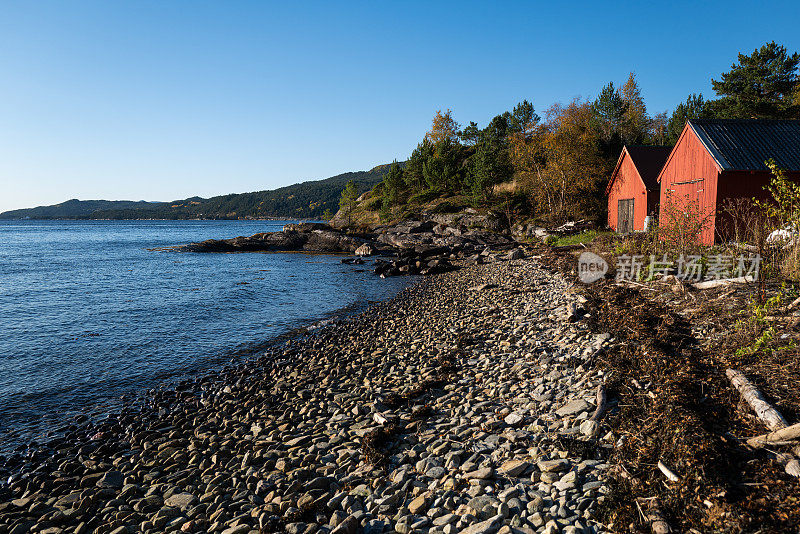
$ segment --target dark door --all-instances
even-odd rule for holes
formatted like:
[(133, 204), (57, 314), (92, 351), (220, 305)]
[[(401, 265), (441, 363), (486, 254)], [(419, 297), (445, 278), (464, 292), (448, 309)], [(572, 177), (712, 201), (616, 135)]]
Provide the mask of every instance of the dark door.
[(634, 216), (634, 199), (618, 200), (618, 226), (617, 231), (620, 233), (628, 233), (633, 232)]

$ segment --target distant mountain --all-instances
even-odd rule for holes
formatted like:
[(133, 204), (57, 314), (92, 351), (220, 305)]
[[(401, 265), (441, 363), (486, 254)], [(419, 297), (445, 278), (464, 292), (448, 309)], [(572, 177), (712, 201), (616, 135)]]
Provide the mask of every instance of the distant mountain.
[(155, 203), (144, 201), (132, 201), (82, 200), (72, 199), (59, 204), (25, 209), (14, 210), (0, 213), (0, 219), (18, 219), (28, 217), (38, 219), (65, 218), (79, 218), (86, 217), (97, 210), (151, 208)]
[(361, 193), (369, 190), (382, 180), (390, 165), (380, 165), (368, 171), (349, 172), (321, 180), (309, 181), (273, 190), (219, 196), (208, 198), (194, 197), (171, 202), (99, 201), (89, 201), (71, 200), (57, 205), (9, 211), (0, 214), (0, 219), (19, 219), (28, 217), (34, 219), (228, 219), (280, 217), (309, 219), (321, 217), (327, 208), (334, 214), (338, 209), (338, 203), (342, 191), (349, 180), (353, 180)]

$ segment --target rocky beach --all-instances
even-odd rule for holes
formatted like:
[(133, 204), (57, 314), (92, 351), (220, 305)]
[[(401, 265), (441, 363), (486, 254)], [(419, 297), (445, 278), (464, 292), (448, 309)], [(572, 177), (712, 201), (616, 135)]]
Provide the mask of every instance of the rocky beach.
[(257, 359), (150, 393), (145, 402), (97, 423), (75, 421), (61, 429), (64, 435), (2, 461), (0, 495), (0, 533), (43, 532), (197, 532), (378, 533), (607, 532), (594, 518), (604, 500), (607, 463), (603, 460), (615, 441), (594, 418), (596, 391), (604, 378), (591, 361), (610, 336), (590, 333), (580, 317), (581, 299), (562, 276), (545, 271), (535, 257), (529, 257), (468, 267), (424, 279), (388, 302), (376, 304), (360, 315), (314, 329), (267, 351)]

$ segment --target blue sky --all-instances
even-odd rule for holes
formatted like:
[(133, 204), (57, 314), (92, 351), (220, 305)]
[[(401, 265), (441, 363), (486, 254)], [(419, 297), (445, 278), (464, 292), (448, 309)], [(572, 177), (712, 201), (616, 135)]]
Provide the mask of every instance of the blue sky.
[(59, 202), (70, 198), (91, 199), (165, 200), (267, 189), (406, 158), (423, 135), (437, 109), (450, 107), (461, 124), (474, 120), (481, 124), (527, 97), (541, 114), (552, 104), (578, 96), (593, 98), (607, 81), (624, 82), (629, 71), (635, 71), (650, 112), (670, 110), (692, 91), (712, 95), (709, 79), (728, 69), (740, 50), (748, 53), (770, 39), (800, 51), (800, 2), (660, 2), (407, 2), (319, 3), (219, 1), (58, 2), (4, 1), (0, 18), (0, 211)]

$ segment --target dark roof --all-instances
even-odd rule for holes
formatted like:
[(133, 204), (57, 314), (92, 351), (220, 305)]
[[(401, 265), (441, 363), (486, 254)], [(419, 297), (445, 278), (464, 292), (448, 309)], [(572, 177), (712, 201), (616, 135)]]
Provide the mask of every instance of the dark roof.
[(653, 190), (658, 189), (658, 185), (657, 178), (672, 150), (672, 146), (625, 146), (644, 183), (647, 190)]
[(723, 170), (768, 170), (764, 162), (772, 158), (783, 169), (789, 171), (800, 171), (800, 120), (735, 120), (713, 119), (711, 120), (690, 120), (689, 124), (707, 150)]

